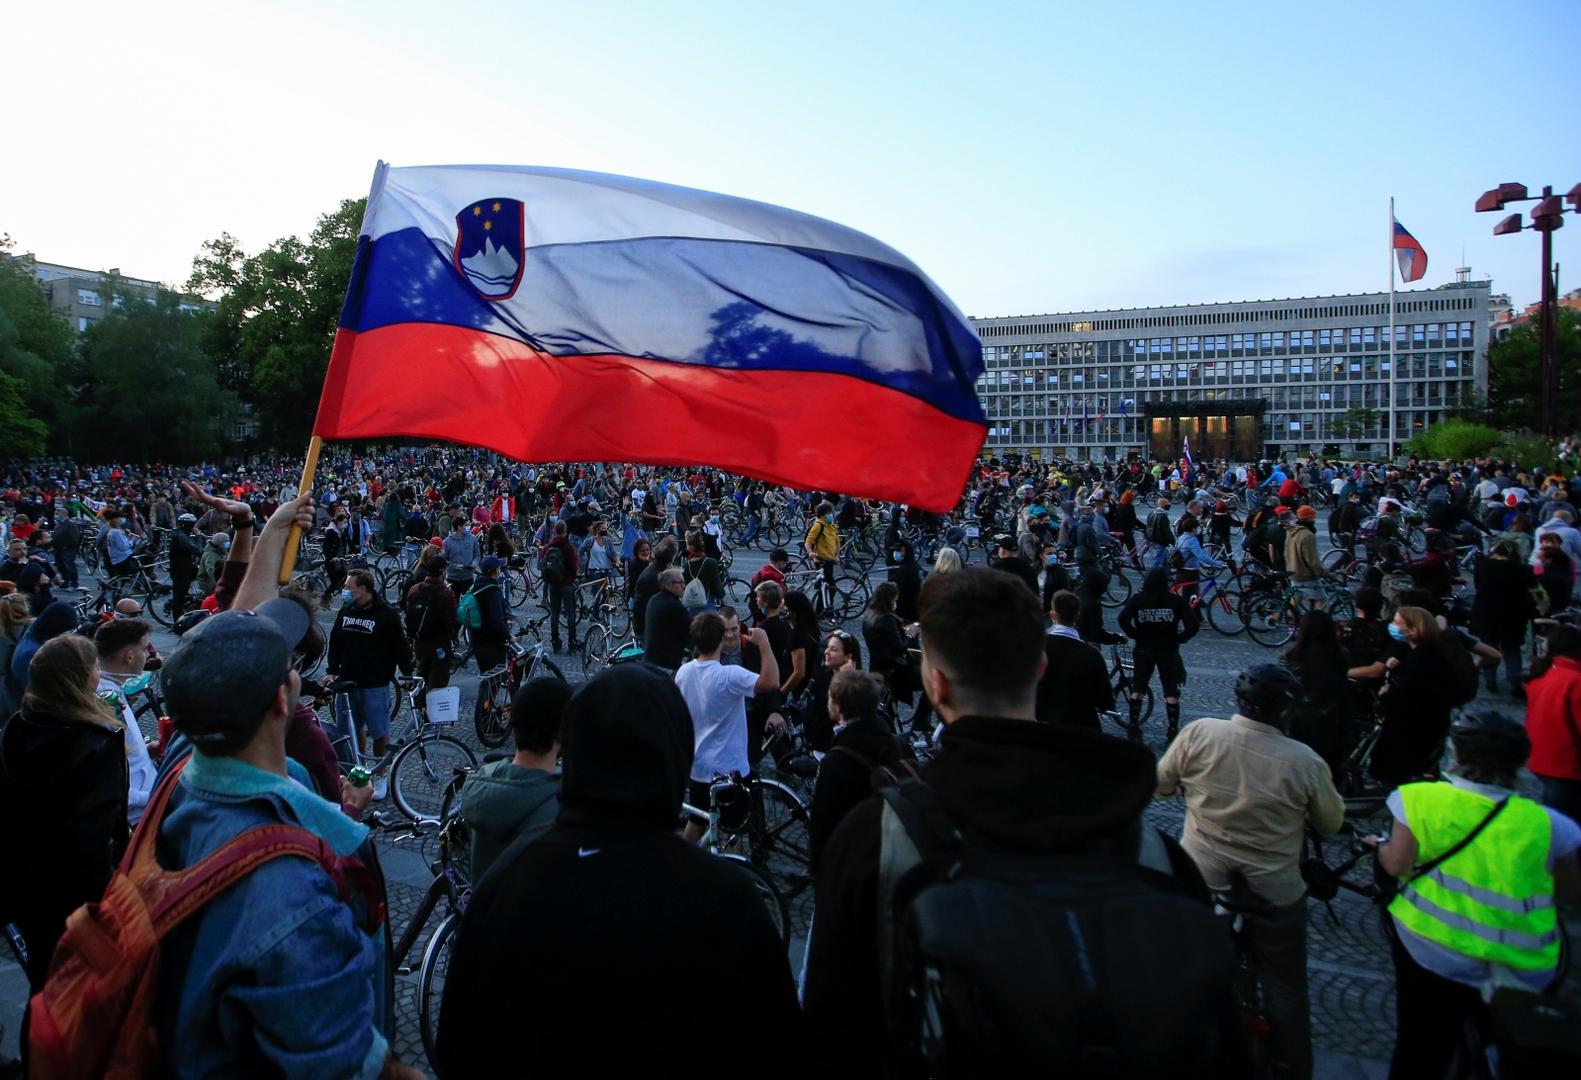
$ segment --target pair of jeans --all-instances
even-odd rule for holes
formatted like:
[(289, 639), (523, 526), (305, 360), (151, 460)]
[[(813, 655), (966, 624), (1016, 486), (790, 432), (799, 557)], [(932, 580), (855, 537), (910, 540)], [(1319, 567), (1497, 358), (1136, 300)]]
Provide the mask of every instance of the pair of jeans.
[(77, 589), (79, 585), (78, 548), (74, 546), (64, 546), (56, 549), (59, 572), (65, 583), (64, 587), (70, 589)]
[(577, 642), (577, 606), (575, 585), (569, 583), (558, 585), (546, 585), (548, 596), (550, 632), (552, 642), (558, 647), (560, 641), (559, 628), (562, 611), (564, 612), (568, 643), (574, 646)]
[(759, 534), (761, 525), (761, 516), (756, 513), (748, 513), (747, 518), (747, 526), (741, 542), (744, 546), (754, 543)]
[(335, 716), (337, 732), (336, 752), (338, 759), (349, 764), (357, 764), (358, 758), (356, 731), (365, 731), (370, 739), (381, 739), (389, 736), (391, 703), (389, 685), (374, 687), (360, 687), (335, 696)]
[(1289, 905), (1271, 907), (1267, 914), (1245, 914), (1243, 933), (1247, 935), (1259, 977), (1270, 1031), (1271, 1051), (1278, 1074), (1296, 1077), (1310, 1077), (1313, 1069), (1306, 947), (1307, 909), (1305, 897)]

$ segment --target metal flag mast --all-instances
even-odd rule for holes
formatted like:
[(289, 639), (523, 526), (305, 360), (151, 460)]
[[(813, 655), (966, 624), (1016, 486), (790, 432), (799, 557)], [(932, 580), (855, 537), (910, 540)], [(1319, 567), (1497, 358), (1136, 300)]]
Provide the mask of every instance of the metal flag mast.
[(1388, 351), (1389, 383), (1388, 439), (1389, 453), (1391, 461), (1397, 457), (1396, 430), (1395, 320), (1396, 314), (1395, 289), (1395, 273), (1396, 259), (1394, 247), (1395, 222), (1394, 199), (1391, 195), (1389, 202), (1388, 253), (1389, 269), (1389, 306)]

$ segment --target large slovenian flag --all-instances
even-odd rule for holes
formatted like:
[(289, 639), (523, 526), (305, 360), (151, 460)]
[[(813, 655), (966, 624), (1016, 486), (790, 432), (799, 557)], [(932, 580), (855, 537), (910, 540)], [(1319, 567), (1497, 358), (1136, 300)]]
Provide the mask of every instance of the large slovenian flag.
[(897, 251), (861, 233), (819, 218), (753, 201), (618, 176), (534, 167), (468, 166), (392, 168), (379, 165), (313, 432), (326, 439), (414, 436), (477, 444), (525, 461), (607, 460), (657, 464), (706, 464), (797, 487), (822, 487), (946, 512), (956, 504), (987, 430), (972, 384), (983, 370), (979, 340), (967, 320), (927, 276)]
[(1402, 280), (1409, 283), (1420, 279), (1426, 274), (1428, 258), (1424, 248), (1398, 220), (1393, 221), (1393, 248)]

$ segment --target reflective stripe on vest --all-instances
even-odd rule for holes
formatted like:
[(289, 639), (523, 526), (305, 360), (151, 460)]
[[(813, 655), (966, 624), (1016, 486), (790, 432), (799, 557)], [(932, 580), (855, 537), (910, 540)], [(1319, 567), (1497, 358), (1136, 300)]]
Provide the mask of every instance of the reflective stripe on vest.
[[(1557, 967), (1559, 936), (1553, 898), (1554, 880), (1547, 866), (1551, 826), (1546, 810), (1530, 800), (1513, 795), (1504, 810), (1466, 847), (1431, 872), (1405, 882), (1389, 910), (1401, 925), (1426, 939), (1465, 955), (1527, 971)], [(1407, 826), (1418, 841), (1420, 864), (1449, 849), (1479, 825), (1496, 803), (1489, 797), (1444, 783), (1420, 783), (1401, 786)]]

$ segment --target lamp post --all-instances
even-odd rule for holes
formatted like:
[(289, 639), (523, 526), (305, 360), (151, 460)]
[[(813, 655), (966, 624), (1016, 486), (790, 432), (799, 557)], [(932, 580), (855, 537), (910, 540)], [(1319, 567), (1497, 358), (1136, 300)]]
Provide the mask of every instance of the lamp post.
[[(1543, 435), (1552, 439), (1558, 436), (1555, 407), (1558, 384), (1557, 362), (1554, 354), (1557, 348), (1557, 290), (1552, 263), (1552, 233), (1563, 226), (1563, 213), (1581, 213), (1581, 184), (1577, 184), (1562, 198), (1554, 195), (1552, 186), (1544, 186), (1541, 196), (1529, 196), (1525, 184), (1504, 183), (1485, 192), (1475, 202), (1475, 212), (1501, 211), (1510, 203), (1537, 201), (1531, 212), (1531, 224), (1523, 226), (1521, 213), (1510, 214), (1493, 227), (1494, 236), (1516, 234), (1525, 228), (1540, 232), (1542, 280), (1539, 316), (1540, 365), (1539, 386), (1540, 427)], [(1571, 203), (1567, 211), (1565, 201)]]

